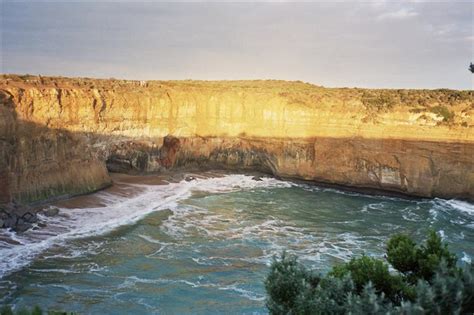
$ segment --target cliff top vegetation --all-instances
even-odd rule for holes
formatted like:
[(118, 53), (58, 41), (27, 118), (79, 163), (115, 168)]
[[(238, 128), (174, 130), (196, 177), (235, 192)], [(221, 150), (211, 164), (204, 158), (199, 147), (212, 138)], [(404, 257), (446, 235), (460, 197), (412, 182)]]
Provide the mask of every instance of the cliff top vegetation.
[(449, 125), (463, 127), (473, 127), (474, 113), (474, 91), (464, 90), (436, 89), (432, 90), (422, 89), (375, 89), (353, 88), (328, 88), (300, 81), (266, 80), (205, 81), (193, 80), (175, 80), (165, 81), (155, 80), (141, 81), (137, 80), (78, 78), (54, 77), (48, 77), (29, 75), (2, 74), (0, 78), (0, 88), (19, 88), (24, 89), (33, 88), (44, 89), (49, 88), (109, 91), (124, 91), (165, 93), (169, 92), (224, 93), (248, 93), (257, 94), (271, 98), (284, 98), (289, 105), (312, 107), (324, 104), (347, 107), (351, 110), (365, 110), (368, 114), (366, 118), (368, 122), (377, 120), (377, 116), (384, 113), (397, 112), (407, 112), (419, 122), (434, 125)]

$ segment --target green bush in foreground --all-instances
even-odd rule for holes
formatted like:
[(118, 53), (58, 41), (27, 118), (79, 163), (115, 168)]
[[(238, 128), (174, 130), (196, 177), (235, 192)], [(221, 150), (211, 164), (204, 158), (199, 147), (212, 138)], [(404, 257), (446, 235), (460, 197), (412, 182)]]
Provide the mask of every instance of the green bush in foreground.
[(387, 260), (395, 270), (391, 272), (387, 263), (380, 259), (364, 256), (334, 267), (329, 273), (323, 276), (316, 274), (299, 263), (295, 257), (283, 254), (280, 259), (273, 262), (270, 272), (265, 282), (267, 293), (267, 306), (271, 314), (474, 314), (474, 266), (470, 265), (460, 268), (456, 267), (456, 257), (451, 253), (435, 232), (430, 232), (425, 243), (418, 245), (405, 235), (397, 235), (391, 238), (387, 245)]

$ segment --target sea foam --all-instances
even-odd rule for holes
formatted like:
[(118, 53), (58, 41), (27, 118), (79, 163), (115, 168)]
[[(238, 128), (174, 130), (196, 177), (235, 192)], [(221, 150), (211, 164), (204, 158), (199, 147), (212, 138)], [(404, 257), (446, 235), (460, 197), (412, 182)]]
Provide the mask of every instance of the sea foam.
[[(79, 208), (71, 209), (61, 208), (58, 216), (53, 217), (39, 216), (40, 220), (46, 227), (19, 234), (9, 230), (0, 230), (0, 279), (14, 271), (21, 269), (29, 264), (40, 255), (52, 247), (65, 247), (64, 252), (68, 253), (66, 243), (70, 240), (106, 234), (121, 226), (133, 224), (140, 220), (150, 213), (166, 209), (177, 209), (176, 205), (180, 201), (190, 197), (193, 192), (222, 193), (247, 189), (279, 187), (291, 187), (291, 183), (271, 178), (263, 178), (259, 181), (255, 180), (250, 176), (238, 174), (211, 178), (199, 178), (192, 181), (184, 181), (162, 185), (134, 185), (141, 188), (139, 193), (133, 196), (123, 196), (105, 191), (95, 194), (105, 206), (88, 208)], [(72, 257), (79, 255), (81, 253), (72, 252)]]

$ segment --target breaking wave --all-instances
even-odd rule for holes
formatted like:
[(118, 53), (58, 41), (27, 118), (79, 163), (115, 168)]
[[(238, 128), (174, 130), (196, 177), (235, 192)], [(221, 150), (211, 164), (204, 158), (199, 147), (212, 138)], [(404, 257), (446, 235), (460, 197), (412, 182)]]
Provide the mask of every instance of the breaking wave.
[[(0, 278), (27, 265), (39, 255), (51, 248), (64, 246), (70, 240), (105, 234), (121, 226), (133, 224), (153, 212), (171, 208), (175, 210), (178, 202), (190, 197), (194, 192), (221, 193), (258, 188), (291, 187), (290, 183), (271, 178), (263, 178), (257, 181), (246, 175), (226, 175), (222, 177), (206, 178), (198, 178), (192, 181), (183, 181), (176, 183), (170, 183), (163, 185), (134, 185), (140, 192), (133, 196), (122, 196), (104, 191), (95, 194), (105, 206), (98, 207), (69, 209), (61, 208), (58, 216), (48, 217), (39, 215), (40, 223), (47, 226), (43, 228), (33, 229), (21, 234), (6, 230), (0, 230)], [(72, 252), (67, 256), (82, 255), (78, 252)]]

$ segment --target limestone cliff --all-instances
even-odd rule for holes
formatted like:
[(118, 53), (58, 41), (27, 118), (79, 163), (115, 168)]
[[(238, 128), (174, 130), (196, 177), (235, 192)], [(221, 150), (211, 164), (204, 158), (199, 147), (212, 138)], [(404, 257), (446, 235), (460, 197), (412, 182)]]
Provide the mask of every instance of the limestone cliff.
[(157, 172), (183, 166), (213, 167), (258, 170), (280, 176), (355, 187), (385, 190), (420, 196), (460, 197), (474, 199), (474, 93), (470, 91), (432, 90), (399, 90), (329, 89), (299, 82), (269, 81), (228, 81), (213, 82), (191, 81), (135, 81), (53, 78), (5, 75), (0, 78), (0, 196), (1, 200), (31, 201), (66, 194), (73, 194), (94, 190), (110, 183), (106, 167), (111, 171), (128, 172)]

